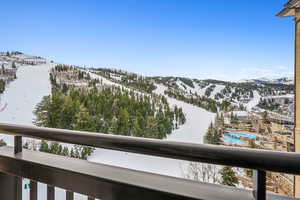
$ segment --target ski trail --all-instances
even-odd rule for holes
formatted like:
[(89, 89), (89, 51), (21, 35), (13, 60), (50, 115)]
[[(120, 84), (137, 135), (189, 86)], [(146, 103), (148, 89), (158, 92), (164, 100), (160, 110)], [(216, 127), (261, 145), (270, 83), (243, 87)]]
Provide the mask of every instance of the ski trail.
[[(44, 65), (30, 66), (23, 66), (18, 69), (17, 74), (17, 79), (9, 84), (5, 91), (1, 96), (0, 104), (3, 105), (7, 103), (6, 108), (0, 112), (0, 121), (6, 123), (12, 123), (28, 125), (32, 125), (32, 121), (34, 120), (34, 114), (32, 113), (37, 103), (41, 101), (43, 96), (51, 94), (51, 85), (49, 79), (49, 71), (55, 64), (48, 63)], [(107, 164), (160, 174), (178, 177), (183, 177), (183, 171), (189, 162), (179, 160), (163, 158), (138, 154), (101, 149), (96, 149), (92, 156), (88, 158), (89, 161)], [(209, 124), (214, 118), (215, 115), (201, 108), (176, 100), (172, 98), (166, 97), (171, 106), (177, 106), (182, 108), (187, 120), (185, 124), (175, 131), (164, 140), (198, 143), (203, 143), (203, 137)], [(38, 197), (42, 200), (46, 199), (46, 184), (38, 183)], [(29, 189), (25, 189), (24, 184), (28, 184), (29, 180), (23, 179), (23, 200), (29, 200)], [(55, 191), (57, 199), (65, 199), (65, 193), (63, 189), (57, 188)], [(4, 139), (8, 145), (13, 145), (13, 137), (6, 135), (0, 135), (0, 138)], [(165, 89), (164, 86), (158, 85), (158, 88), (153, 92), (164, 95), (163, 93)], [(78, 200), (86, 199), (86, 197), (79, 194), (75, 194), (75, 199)], [(116, 84), (104, 79), (103, 80), (104, 84), (116, 85)], [(99, 78), (100, 76), (94, 74), (93, 78)]]
[[(31, 125), (34, 118), (33, 110), (38, 103), (42, 100), (43, 96), (51, 94), (51, 86), (49, 78), (49, 71), (55, 64), (48, 64), (32, 66), (20, 66), (17, 72), (17, 79), (10, 83), (7, 87), (4, 92), (1, 96), (1, 104), (6, 103), (4, 106), (5, 109), (1, 110), (0, 115), (0, 119), (1, 123), (9, 123), (16, 124)], [(8, 145), (13, 145), (13, 137), (8, 135), (0, 135), (0, 138), (5, 140)]]
[[(184, 177), (184, 172), (189, 162), (185, 161), (178, 160), (137, 154), (104, 149), (96, 149), (94, 153), (88, 158), (89, 161), (106, 164), (128, 168), (143, 171), (177, 177)], [(207, 111), (203, 109), (172, 98), (166, 97), (171, 106), (177, 106), (182, 108), (187, 120), (185, 124), (178, 129), (174, 130), (165, 140), (174, 141), (196, 143), (203, 143), (203, 137), (211, 121), (214, 120), (215, 114)], [(154, 92), (158, 94), (164, 95), (164, 90), (167, 88), (161, 85), (157, 85), (157, 88)]]
[(260, 97), (261, 97), (256, 89), (254, 92), (253, 90), (253, 97), (246, 105), (247, 110), (250, 111), (257, 105), (258, 105), (259, 101), (260, 101)]
[[(28, 125), (32, 125), (34, 118), (33, 110), (38, 103), (42, 100), (43, 96), (51, 94), (51, 84), (49, 78), (49, 73), (51, 68), (56, 65), (52, 63), (47, 63), (47, 64), (31, 66), (22, 66), (18, 68), (17, 75), (17, 79), (10, 83), (7, 87), (1, 97), (0, 105), (4, 105), (1, 110), (0, 115), (0, 119), (1, 123), (8, 123)], [(41, 200), (47, 200), (47, 188), (45, 184), (39, 183), (38, 186), (38, 198)], [(25, 189), (25, 184), (29, 184), (29, 180), (23, 178), (23, 185), (22, 200), (29, 200), (29, 188)], [(13, 146), (14, 142), (13, 136), (8, 135), (0, 134), (0, 139), (4, 139), (4, 140), (9, 146)], [(56, 199), (65, 199), (65, 191), (59, 188), (55, 188)], [(83, 200), (87, 198), (83, 195), (75, 194), (74, 196), (76, 200)]]

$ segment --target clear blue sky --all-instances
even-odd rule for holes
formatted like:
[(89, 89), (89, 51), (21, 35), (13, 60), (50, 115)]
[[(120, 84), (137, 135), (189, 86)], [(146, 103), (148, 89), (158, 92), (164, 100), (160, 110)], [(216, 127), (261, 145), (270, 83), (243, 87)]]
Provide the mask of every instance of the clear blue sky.
[(111, 67), (118, 68), (147, 75), (166, 75), (187, 76), (195, 78), (214, 78), (235, 80), (246, 78), (270, 76), (289, 75), (293, 73), (293, 47), (294, 25), (292, 18), (278, 18), (274, 15), (282, 9), (286, 0), (117, 0), (62, 0), (34, 1), (30, 0), (22, 1), (9, 0), (1, 2), (0, 21), (0, 51), (19, 50), (29, 54), (38, 55), (64, 63), (100, 67)]

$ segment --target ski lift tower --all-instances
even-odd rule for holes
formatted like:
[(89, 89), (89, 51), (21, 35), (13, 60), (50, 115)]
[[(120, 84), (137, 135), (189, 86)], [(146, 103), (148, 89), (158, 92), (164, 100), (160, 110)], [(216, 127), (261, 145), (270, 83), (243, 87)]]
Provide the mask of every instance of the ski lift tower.
[[(295, 56), (294, 71), (294, 83), (295, 87), (294, 92), (295, 90), (294, 101), (294, 140), (295, 152), (296, 152), (300, 153), (300, 0), (290, 0), (284, 5), (284, 9), (280, 11), (277, 15), (277, 16), (282, 17), (293, 17), (295, 21), (295, 53), (294, 58)], [(300, 176), (295, 176), (294, 181), (294, 191), (295, 197), (300, 197)]]

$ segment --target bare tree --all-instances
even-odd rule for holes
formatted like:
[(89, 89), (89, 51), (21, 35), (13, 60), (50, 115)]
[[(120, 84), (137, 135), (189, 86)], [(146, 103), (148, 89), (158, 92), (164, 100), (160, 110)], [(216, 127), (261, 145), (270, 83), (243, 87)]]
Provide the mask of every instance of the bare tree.
[(200, 163), (194, 162), (190, 162), (187, 168), (186, 172), (183, 173), (185, 178), (186, 178), (201, 182), (215, 183), (219, 183), (221, 182), (221, 178), (219, 174), (219, 166), (214, 165), (210, 164)]

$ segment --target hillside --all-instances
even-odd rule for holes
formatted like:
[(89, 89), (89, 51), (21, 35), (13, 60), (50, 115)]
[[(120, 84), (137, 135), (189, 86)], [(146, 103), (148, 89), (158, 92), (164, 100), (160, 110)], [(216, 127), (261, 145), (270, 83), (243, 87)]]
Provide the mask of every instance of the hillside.
[[(33, 113), (37, 105), (42, 101), (43, 97), (52, 94), (55, 89), (51, 81), (50, 72), (57, 64), (48, 61), (41, 58), (23, 55), (19, 53), (17, 57), (5, 54), (1, 54), (1, 60), (6, 60), (4, 68), (10, 69), (13, 63), (15, 63), (16, 79), (9, 82), (8, 81), (3, 94), (1, 96), (1, 101), (2, 109), (0, 117), (2, 122), (24, 124), (32, 125), (36, 118)], [(113, 152), (108, 150), (96, 149), (92, 155), (88, 159), (93, 161), (127, 167), (134, 169), (149, 171), (175, 176), (182, 176), (181, 170), (182, 162), (178, 161), (174, 161), (167, 159), (154, 159), (151, 157), (140, 155), (125, 154), (121, 152)], [(214, 118), (214, 114), (186, 103), (166, 97), (168, 104), (173, 108), (177, 107), (182, 109), (187, 121), (182, 125), (172, 131), (165, 139), (170, 140), (202, 143), (203, 137), (206, 131), (208, 125)], [(108, 87), (120, 87), (127, 91), (131, 91), (136, 94), (148, 96), (150, 94), (132, 86), (114, 82), (98, 74), (92, 72), (86, 69), (75, 67), (78, 72), (76, 72), (77, 78), (69, 76), (70, 74), (66, 73), (61, 75), (57, 80), (63, 89), (65, 83), (72, 87), (81, 88), (98, 83)], [(2, 135), (1, 138), (9, 145), (13, 145), (13, 140), (12, 136)], [(34, 58), (38, 59), (33, 63), (27, 64), (20, 61), (19, 57), (25, 60)], [(31, 144), (32, 148), (39, 148), (39, 141), (30, 141), (26, 141)], [(45, 195), (45, 185), (39, 184), (40, 191), (44, 191), (41, 195)], [(158, 90), (154, 95), (163, 97), (164, 95), (162, 90)], [(57, 197), (63, 197), (64, 193), (58, 189)], [(24, 191), (24, 199), (27, 198), (28, 191)], [(89, 84), (85, 76), (89, 76), (91, 80)], [(4, 80), (6, 76), (0, 76), (0, 79)], [(75, 199), (81, 199), (78, 194)], [(152, 163), (152, 165), (157, 167), (152, 167), (149, 163)]]
[[(147, 77), (121, 70), (102, 68), (84, 68), (76, 66), (66, 65), (50, 62), (40, 57), (27, 55), (19, 52), (0, 53), (0, 64), (1, 68), (0, 83), (2, 90), (0, 101), (0, 118), (1, 122), (43, 126), (81, 130), (85, 130), (110, 134), (156, 138), (173, 141), (197, 143), (203, 143), (203, 139), (210, 124), (215, 118), (217, 112), (221, 111), (244, 110), (259, 112), (265, 110), (276, 112), (289, 116), (293, 116), (293, 84), (270, 81), (260, 82), (255, 81), (231, 82), (216, 80), (202, 80), (179, 77)], [(179, 177), (183, 177), (183, 173), (186, 169), (188, 162), (115, 151), (100, 149), (95, 149), (93, 153), (85, 154), (85, 158), (91, 161)], [(40, 149), (40, 141), (31, 140), (25, 140), (31, 148)], [(8, 145), (13, 145), (13, 136), (1, 135), (0, 136)], [(54, 115), (45, 117), (42, 113), (53, 106), (53, 114), (59, 113), (60, 118)], [(57, 190), (57, 196), (63, 198), (64, 194), (62, 190)], [(39, 187), (44, 195), (46, 190), (44, 185), (40, 184)], [(76, 195), (76, 199), (83, 199), (84, 197)], [(71, 150), (72, 146), (62, 143)], [(24, 196), (29, 192), (25, 191)]]
[[(137, 74), (120, 70), (104, 68), (100, 68), (96, 69), (90, 69), (90, 71), (105, 77), (115, 83), (122, 84), (135, 89), (149, 93), (154, 92), (158, 85), (165, 86), (164, 94), (175, 99), (191, 104), (195, 105), (211, 112), (238, 110), (259, 111), (267, 110), (276, 112), (293, 117), (293, 98), (292, 100), (294, 86), (293, 85), (293, 79), (289, 78), (267, 79), (259, 79), (243, 80), (239, 82), (232, 82), (208, 79), (204, 80), (185, 78), (187, 77), (163, 77), (159, 76), (153, 77), (149, 77), (141, 76)], [(282, 98), (287, 96), (288, 100), (284, 103), (277, 103), (277, 98)]]

